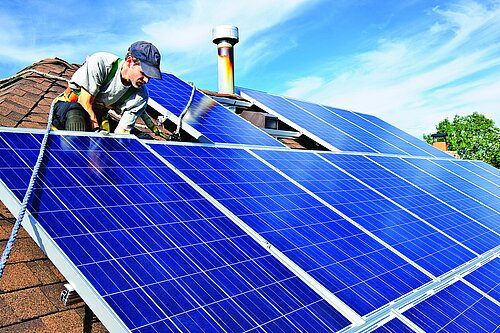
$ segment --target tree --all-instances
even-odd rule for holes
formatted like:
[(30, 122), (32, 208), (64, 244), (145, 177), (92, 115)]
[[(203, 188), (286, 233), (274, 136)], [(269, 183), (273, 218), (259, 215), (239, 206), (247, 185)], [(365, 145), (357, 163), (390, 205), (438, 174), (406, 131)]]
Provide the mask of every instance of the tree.
[[(457, 151), (461, 158), (466, 159), (482, 160), (500, 169), (500, 128), (496, 127), (493, 120), (487, 118), (483, 115), (474, 112), (472, 115), (464, 116), (456, 115), (452, 121), (445, 119), (436, 126), (437, 133), (446, 133), (449, 150)], [(427, 143), (432, 143), (432, 139), (431, 134), (425, 134), (424, 139)]]

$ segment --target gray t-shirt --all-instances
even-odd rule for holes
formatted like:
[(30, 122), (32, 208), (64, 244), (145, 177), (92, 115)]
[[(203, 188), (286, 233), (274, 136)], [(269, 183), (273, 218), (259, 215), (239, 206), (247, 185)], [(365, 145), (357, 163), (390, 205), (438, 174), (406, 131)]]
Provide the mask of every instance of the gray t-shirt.
[(134, 126), (137, 120), (145, 110), (149, 96), (145, 85), (138, 89), (120, 105), (112, 106), (115, 103), (124, 95), (129, 88), (134, 89), (133, 87), (124, 85), (121, 80), (121, 68), (118, 68), (112, 80), (107, 85), (102, 86), (108, 74), (111, 72), (114, 62), (118, 60), (118, 57), (112, 54), (104, 52), (98, 52), (88, 57), (85, 63), (75, 72), (70, 81), (70, 87), (74, 89), (79, 89), (82, 87), (95, 97), (94, 104), (101, 104), (108, 108), (113, 108), (121, 117), (118, 126), (130, 131)]

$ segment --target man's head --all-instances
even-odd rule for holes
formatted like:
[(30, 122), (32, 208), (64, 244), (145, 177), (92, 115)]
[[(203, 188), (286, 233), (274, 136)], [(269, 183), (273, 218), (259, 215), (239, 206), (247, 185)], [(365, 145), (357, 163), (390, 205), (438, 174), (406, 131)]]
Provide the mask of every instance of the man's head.
[(160, 69), (160, 63), (161, 57), (159, 52), (157, 48), (152, 44), (148, 42), (144, 41), (137, 41), (131, 45), (128, 51), (130, 55), (140, 61), (140, 64), (143, 72), (147, 77), (151, 78), (162, 79)]

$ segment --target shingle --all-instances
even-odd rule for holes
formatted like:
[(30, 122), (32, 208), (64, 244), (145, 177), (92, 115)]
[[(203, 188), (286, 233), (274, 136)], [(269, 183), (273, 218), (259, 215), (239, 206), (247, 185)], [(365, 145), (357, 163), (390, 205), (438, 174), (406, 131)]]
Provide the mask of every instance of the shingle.
[(2, 311), (0, 311), (0, 327), (11, 325), (17, 322), (19, 322), (19, 319), (14, 312), (11, 306), (6, 300), (7, 297), (11, 297), (10, 294), (0, 294), (0, 309), (2, 309)]
[(44, 285), (58, 283), (63, 282), (65, 279), (48, 259), (44, 259), (40, 260), (32, 261), (25, 264), (31, 271), (34, 276), (38, 279), (40, 283)]
[(44, 123), (38, 123), (26, 121), (24, 121), (18, 126), (16, 127), (23, 128), (30, 128), (41, 129), (45, 129), (47, 126), (46, 122)]
[[(15, 112), (19, 112), (19, 111), (21, 108), (21, 106), (9, 100), (4, 100), (4, 101), (0, 103), (0, 115), (3, 116), (8, 116), (10, 113)], [(3, 124), (3, 119), (2, 121), (2, 126), (6, 126), (4, 125)]]
[(47, 331), (45, 326), (40, 318), (36, 318), (38, 319), (35, 319), (20, 323), (9, 326), (8, 327), (0, 328), (0, 333), (49, 333), (49, 331)]
[(40, 285), (40, 280), (33, 274), (32, 270), (28, 267), (26, 263), (20, 263), (14, 264), (8, 263), (5, 268), (2, 279), (0, 279), (0, 290), (6, 292), (10, 291), (23, 289)]
[[(39, 259), (45, 258), (44, 254), (34, 241), (29, 238), (18, 238), (15, 243), (14, 247), (11, 254), (9, 258), (9, 263), (13, 264), (14, 263), (31, 261)], [(4, 249), (7, 241), (2, 241), (0, 244), (0, 248)]]
[[(22, 227), (19, 234), (0, 283), (0, 333), (15, 332), (36, 332), (40, 333), (65, 332), (82, 332), (82, 318), (78, 311), (84, 312), (81, 304), (65, 308), (58, 298), (66, 281), (63, 276), (44, 254)], [(58, 81), (42, 77), (38, 74), (25, 74), (25, 77), (0, 86), (0, 126), (15, 127), (46, 128), (48, 115), (52, 100), (66, 88), (66, 81)], [(30, 66), (30, 68), (60, 76), (63, 72), (68, 79), (78, 67), (57, 59), (45, 59)], [(5, 206), (0, 203), (0, 249), (4, 248), (15, 220)], [(101, 324), (94, 324), (93, 332), (105, 332)]]
[(30, 288), (2, 295), (6, 303), (12, 310), (19, 321), (24, 321), (43, 316), (50, 313), (54, 313), (57, 309), (49, 300), (39, 287)]
[[(47, 331), (47, 332), (51, 332), (80, 333), (83, 331), (83, 321), (82, 319), (75, 310), (69, 310), (67, 311), (61, 312), (49, 315), (42, 318), (42, 321)], [(96, 332), (93, 329), (92, 332)]]
[(14, 94), (10, 96), (9, 100), (19, 105), (20, 106), (19, 108), (20, 110), (24, 109), (31, 110), (35, 104), (37, 100), (34, 101), (34, 100), (24, 98), (22, 95), (18, 94)]

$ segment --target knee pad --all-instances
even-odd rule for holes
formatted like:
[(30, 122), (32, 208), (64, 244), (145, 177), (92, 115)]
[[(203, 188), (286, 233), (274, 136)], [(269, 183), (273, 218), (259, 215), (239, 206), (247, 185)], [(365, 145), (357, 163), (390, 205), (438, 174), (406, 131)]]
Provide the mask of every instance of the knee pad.
[(66, 117), (65, 128), (66, 130), (75, 131), (88, 131), (90, 127), (88, 113), (81, 107), (76, 107), (68, 110)]

